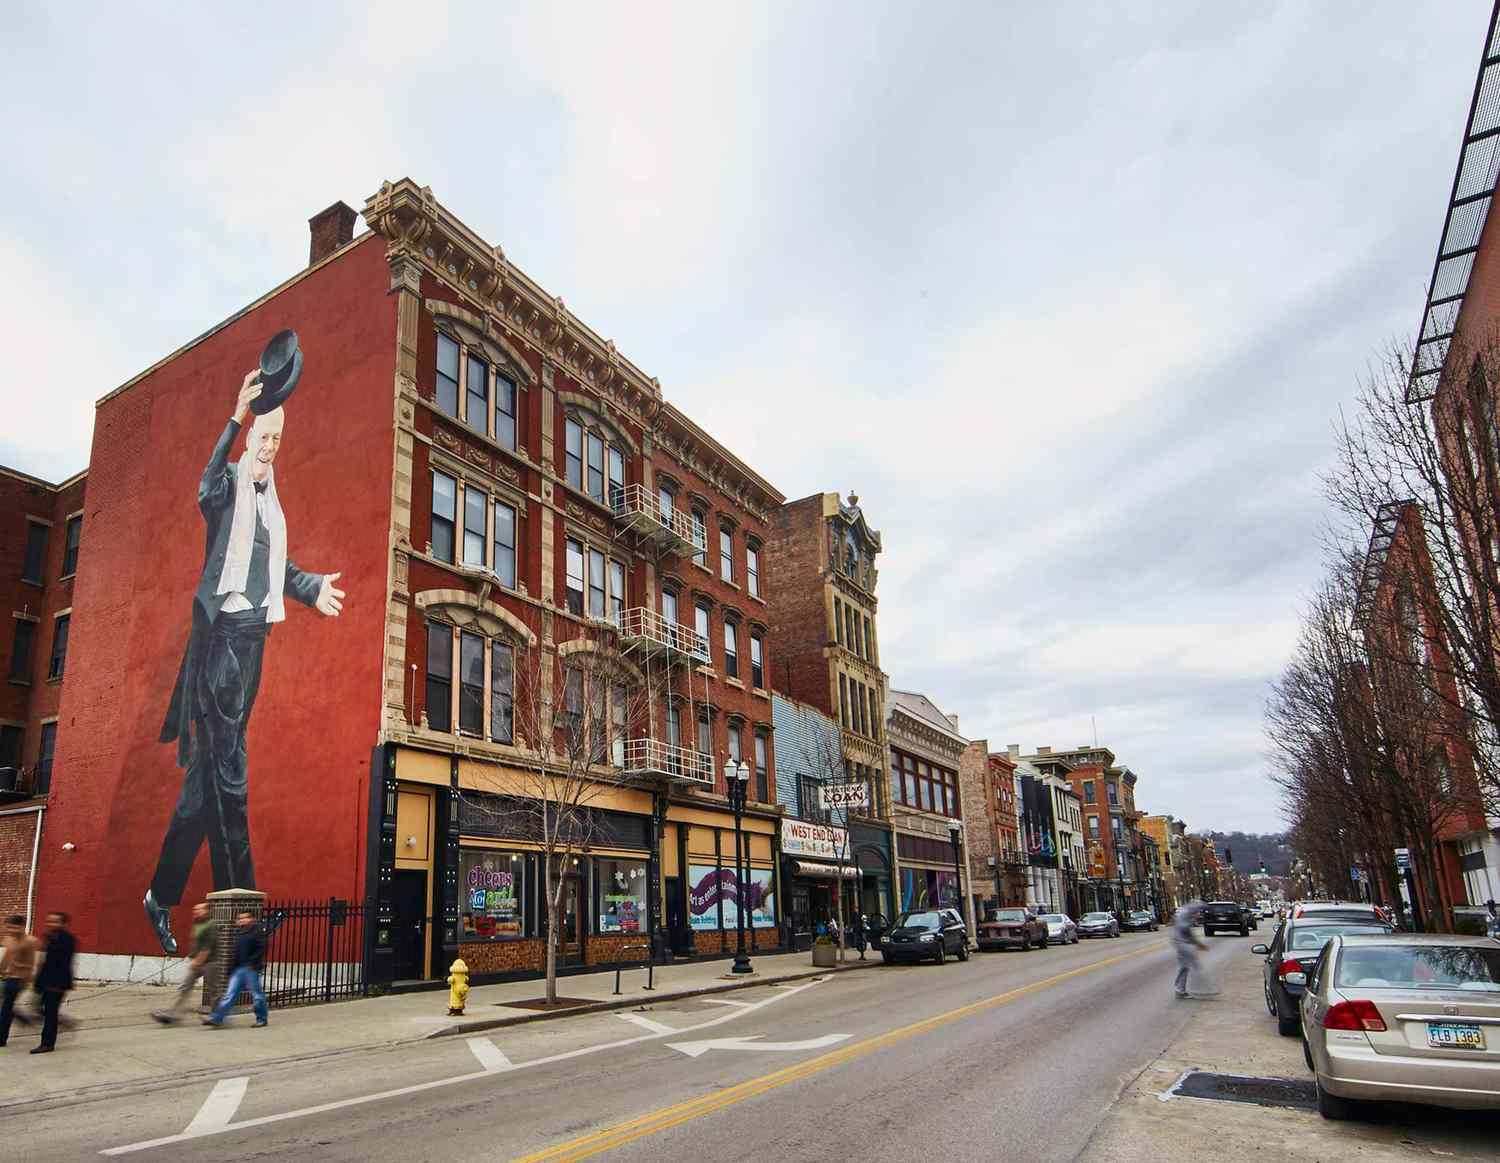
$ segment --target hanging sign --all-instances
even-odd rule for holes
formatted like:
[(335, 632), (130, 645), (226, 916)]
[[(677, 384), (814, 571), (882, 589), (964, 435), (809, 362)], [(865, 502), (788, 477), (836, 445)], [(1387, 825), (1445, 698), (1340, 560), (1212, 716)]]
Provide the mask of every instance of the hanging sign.
[(1410, 866), (1410, 860), (1409, 849), (1405, 848), (1394, 848), (1396, 868), (1400, 872), (1405, 872), (1409, 870)]
[(828, 811), (855, 808), (867, 808), (869, 804), (869, 790), (867, 782), (850, 782), (827, 783), (820, 786), (819, 795), (821, 807)]

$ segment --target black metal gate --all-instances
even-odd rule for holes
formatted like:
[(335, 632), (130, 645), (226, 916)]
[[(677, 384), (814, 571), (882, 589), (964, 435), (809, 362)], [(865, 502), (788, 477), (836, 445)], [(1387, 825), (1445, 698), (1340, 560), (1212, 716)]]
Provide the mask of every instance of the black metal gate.
[(267, 904), (263, 913), (268, 942), (262, 984), (272, 1007), (283, 1007), (318, 1003), (363, 996), (366, 991), (365, 922), (371, 910), (367, 903), (328, 897), (326, 901), (291, 901)]

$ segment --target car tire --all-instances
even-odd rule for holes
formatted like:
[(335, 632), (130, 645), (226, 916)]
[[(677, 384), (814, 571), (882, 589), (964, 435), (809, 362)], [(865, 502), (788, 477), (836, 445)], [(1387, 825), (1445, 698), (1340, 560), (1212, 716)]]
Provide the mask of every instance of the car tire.
[(1244, 926), (1240, 927), (1239, 935), (1242, 937), (1247, 937), (1249, 933), (1248, 927)]
[(943, 965), (946, 959), (946, 949), (943, 942), (939, 939), (937, 946), (935, 957), (936, 964)]
[(1318, 1111), (1323, 1118), (1332, 1121), (1343, 1121), (1355, 1117), (1358, 1111), (1358, 1104), (1354, 1101), (1331, 1094), (1323, 1088), (1320, 1081), (1315, 1081)]
[(1285, 1017), (1281, 1012), (1279, 1002), (1276, 1015), (1278, 1031), (1280, 1035), (1287, 1037), (1294, 1037), (1299, 1035), (1301, 1031), (1300, 1016)]
[(1029, 936), (1023, 936), (1020, 948), (1020, 952), (1029, 952), (1031, 948), (1031, 942)]
[(1044, 935), (1040, 939), (1039, 944), (1039, 948), (1044, 950), (1048, 948), (1049, 942), (1048, 936)]
[(1214, 930), (1205, 926), (1204, 930), (1204, 934), (1205, 938), (1210, 937), (1214, 935)]
[(882, 959), (884, 963), (888, 965), (893, 963), (893, 960), (888, 954), (882, 953)]
[(1275, 1017), (1277, 1016), (1276, 1002), (1269, 985), (1263, 981), (1263, 993), (1266, 1007), (1270, 1016)]
[(1309, 1071), (1316, 1074), (1316, 1067), (1305, 1036), (1301, 1039), (1304, 1059)]
[(967, 962), (969, 959), (969, 950), (966, 943), (960, 946), (960, 947), (957, 953), (958, 960), (961, 962)]

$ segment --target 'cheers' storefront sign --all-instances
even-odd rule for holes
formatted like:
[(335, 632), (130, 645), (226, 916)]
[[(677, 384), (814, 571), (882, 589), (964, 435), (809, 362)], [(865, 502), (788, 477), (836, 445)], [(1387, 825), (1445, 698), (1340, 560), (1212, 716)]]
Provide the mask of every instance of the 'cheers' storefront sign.
[(781, 826), (781, 846), (783, 854), (829, 860), (845, 858), (850, 854), (846, 830), (842, 827), (816, 824), (794, 819), (783, 819)]

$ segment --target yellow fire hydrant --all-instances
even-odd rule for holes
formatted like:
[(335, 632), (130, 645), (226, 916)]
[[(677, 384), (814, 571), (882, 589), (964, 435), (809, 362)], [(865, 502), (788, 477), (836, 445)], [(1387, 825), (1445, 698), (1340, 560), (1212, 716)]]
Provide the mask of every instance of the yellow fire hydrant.
[(446, 980), (450, 987), (449, 1016), (463, 1015), (466, 998), (469, 992), (469, 970), (463, 959), (459, 958), (450, 965), (450, 974)]

